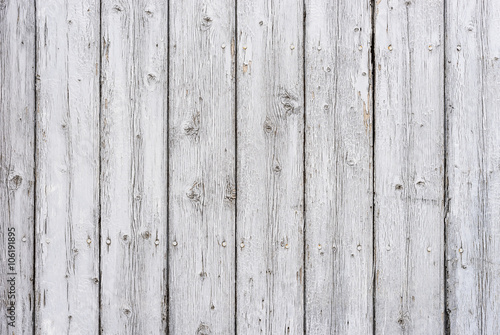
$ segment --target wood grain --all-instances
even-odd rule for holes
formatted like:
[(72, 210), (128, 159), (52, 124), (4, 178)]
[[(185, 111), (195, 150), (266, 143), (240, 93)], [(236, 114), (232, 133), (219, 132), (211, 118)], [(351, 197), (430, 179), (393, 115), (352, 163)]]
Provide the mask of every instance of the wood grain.
[(77, 1), (73, 0), (63, 3), (57, 0), (37, 0), (36, 4), (37, 68), (36, 184), (36, 334), (70, 334), (77, 333), (98, 334), (99, 251), (98, 244), (99, 193), (99, 2), (94, 0)]
[(306, 331), (311, 334), (370, 334), (373, 328), (373, 310), (372, 269), (373, 265), (372, 210), (373, 197), (372, 184), (372, 102), (370, 49), (371, 45), (371, 17), (370, 2), (307, 0), (306, 5), (305, 77), (306, 87), (306, 146), (305, 151), (306, 187), (305, 194), (307, 214), (306, 220)]
[[(34, 84), (35, 72), (35, 14), (31, 1), (0, 2), (0, 222), (1, 226), (0, 235), (0, 296), (1, 334), (33, 334), (33, 309), (34, 305), (33, 286), (34, 189), (35, 88)], [(8, 317), (8, 305), (15, 300), (15, 320)], [(11, 296), (15, 290), (15, 299)], [(16, 260), (9, 260), (13, 255)], [(17, 275), (7, 275), (14, 272)]]
[(446, 85), (447, 149), (448, 208), (447, 219), (447, 307), (449, 314), (449, 329), (451, 334), (494, 334), (500, 326), (500, 308), (497, 300), (500, 295), (500, 283), (498, 279), (500, 268), (498, 257), (500, 253), (500, 227), (497, 222), (500, 215), (500, 124), (499, 108), (500, 72), (500, 41), (498, 37), (500, 32), (500, 5), (497, 1), (465, 2), (452, 0), (447, 2), (446, 13)]
[(423, 2), (382, 0), (377, 2), (375, 9), (375, 143), (374, 153), (375, 173), (375, 229), (376, 275), (375, 323), (377, 333), (400, 334), (420, 333), (425, 334), (442, 334), (444, 330), (444, 203), (444, 121), (443, 18), (444, 2), (440, 0)]
[(291, 1), (267, 1), (241, 0), (237, 6), (237, 94), (238, 154), (237, 251), (237, 331), (241, 334), (276, 333), (294, 334), (303, 333), (303, 291), (304, 287), (303, 248), (303, 178), (304, 104), (303, 69), (303, 2)]
[(103, 334), (165, 334), (167, 321), (167, 284), (166, 280), (167, 220), (167, 83), (168, 3), (160, 0), (126, 0), (116, 2), (102, 1), (102, 45), (101, 153), (101, 325)]
[(234, 30), (235, 25), (234, 2), (227, 0), (206, 1), (202, 0), (171, 1), (170, 8), (170, 67), (169, 143), (169, 316), (169, 333), (174, 334), (234, 334), (235, 282), (235, 247), (234, 243), (235, 223), (235, 135)]

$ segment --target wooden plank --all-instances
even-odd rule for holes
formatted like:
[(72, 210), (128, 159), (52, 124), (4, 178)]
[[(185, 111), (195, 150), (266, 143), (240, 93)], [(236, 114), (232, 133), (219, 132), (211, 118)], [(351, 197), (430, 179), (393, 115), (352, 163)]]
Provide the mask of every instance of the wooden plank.
[(36, 191), (36, 334), (98, 333), (99, 254), (98, 239), (99, 199), (99, 2), (95, 0), (70, 0), (63, 5), (59, 0), (37, 0), (36, 4), (37, 62)]
[(372, 208), (373, 199), (372, 182), (372, 162), (371, 61), (370, 57), (371, 39), (371, 14), (370, 1), (348, 1), (306, 0), (305, 78), (306, 102), (306, 148), (305, 152), (306, 186), (305, 196), (306, 202), (306, 330), (312, 334), (370, 334), (373, 329), (373, 312), (372, 269), (373, 265)]
[(169, 147), (169, 251), (169, 303), (169, 330), (171, 334), (234, 334), (235, 282), (235, 248), (234, 241), (235, 219), (235, 135), (234, 30), (235, 25), (234, 2), (229, 0), (187, 0), (170, 2), (170, 68)]
[(102, 6), (102, 38), (101, 157), (101, 330), (104, 334), (159, 334), (166, 332), (167, 301), (166, 262), (167, 225), (167, 155), (166, 150), (167, 128), (167, 61), (168, 3), (164, 1), (128, 0), (117, 2), (103, 1)]
[(382, 0), (377, 2), (375, 9), (375, 144), (374, 153), (375, 175), (375, 224), (376, 278), (375, 317), (376, 333), (394, 334), (403, 333), (442, 334), (444, 330), (444, 161), (444, 93), (443, 0), (417, 1), (398, 1)]
[(238, 0), (237, 11), (238, 30), (237, 35), (237, 158), (238, 201), (237, 206), (237, 332), (243, 334), (276, 334), (280, 333), (293, 334), (303, 333), (303, 291), (304, 287), (303, 250), (303, 152), (304, 132), (303, 41), (303, 6), (301, 1), (270, 1)]
[[(33, 264), (34, 210), (34, 157), (35, 73), (35, 16), (32, 1), (0, 2), (0, 174), (0, 253), (1, 266), (0, 271), (0, 313), (2, 320), (0, 327), (0, 334), (32, 334), (33, 326)], [(9, 305), (15, 303), (14, 311)]]
[(500, 227), (497, 222), (500, 215), (500, 144), (500, 117), (498, 113), (500, 82), (500, 20), (500, 5), (498, 1), (466, 2), (453, 0), (447, 1), (446, 14), (446, 61), (446, 69), (447, 163), (448, 193), (447, 234), (447, 266), (448, 282), (447, 307), (449, 314), (450, 334), (494, 334), (500, 326), (500, 308), (497, 300), (500, 295), (500, 265), (498, 258), (500, 251)]

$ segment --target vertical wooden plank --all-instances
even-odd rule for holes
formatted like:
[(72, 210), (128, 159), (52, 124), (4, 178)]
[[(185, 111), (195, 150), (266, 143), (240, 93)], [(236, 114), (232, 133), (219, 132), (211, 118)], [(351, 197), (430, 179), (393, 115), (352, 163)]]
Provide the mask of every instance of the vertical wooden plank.
[(35, 15), (32, 1), (0, 2), (0, 180), (0, 223), (2, 228), (0, 232), (0, 258), (1, 262), (0, 273), (0, 313), (2, 320), (0, 327), (0, 334), (32, 334), (33, 326), (33, 288), (34, 184), (34, 133), (35, 85), (34, 81), (35, 57)]
[(450, 334), (496, 334), (500, 325), (500, 308), (497, 300), (500, 295), (500, 263), (497, 258), (500, 253), (500, 228), (498, 221), (500, 214), (500, 117), (498, 112), (500, 84), (500, 4), (493, 0), (471, 2), (447, 1), (446, 14), (446, 60), (447, 156), (448, 199), (447, 228), (447, 261), (448, 281), (447, 308), (449, 312)]
[(111, 1), (102, 1), (102, 37), (101, 160), (101, 329), (104, 334), (158, 334), (166, 332), (166, 301), (167, 177), (166, 135), (167, 129), (167, 60), (168, 2), (159, 0), (133, 0)]
[(373, 251), (372, 222), (372, 164), (371, 61), (370, 57), (372, 20), (370, 1), (348, 1), (306, 0), (305, 78), (306, 86), (306, 161), (306, 188), (305, 197), (307, 213), (306, 221), (306, 330), (312, 334), (370, 334), (373, 329), (372, 255)]
[(99, 251), (98, 242), (99, 194), (99, 0), (73, 0), (64, 2), (59, 0), (36, 0), (37, 28), (37, 100), (36, 211), (36, 334), (98, 333)]
[(375, 174), (375, 215), (376, 285), (375, 316), (376, 332), (391, 334), (403, 333), (442, 334), (444, 330), (444, 162), (444, 93), (443, 0), (417, 1), (404, 1), (382, 0), (376, 2), (375, 13), (375, 145), (374, 152)]
[(271, 333), (299, 334), (303, 332), (303, 291), (304, 287), (303, 250), (303, 128), (304, 124), (303, 51), (303, 10), (302, 1), (268, 1), (242, 0), (237, 3), (237, 104), (238, 154), (237, 251), (237, 331), (242, 334)]
[(170, 2), (171, 29), (170, 45), (169, 170), (169, 235), (170, 248), (169, 263), (170, 307), (169, 330), (171, 334), (234, 334), (235, 282), (235, 251), (234, 240), (235, 218), (235, 179), (234, 28), (234, 2), (229, 0), (186, 0)]

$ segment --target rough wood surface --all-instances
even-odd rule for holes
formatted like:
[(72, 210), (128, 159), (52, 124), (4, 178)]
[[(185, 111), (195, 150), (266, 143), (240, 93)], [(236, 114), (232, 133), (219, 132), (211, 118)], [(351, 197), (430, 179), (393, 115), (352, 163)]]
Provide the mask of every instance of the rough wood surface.
[(370, 1), (347, 1), (307, 0), (306, 5), (305, 77), (306, 87), (306, 137), (305, 147), (306, 193), (306, 329), (309, 334), (370, 334), (373, 328), (372, 225), (372, 130), (371, 65), (370, 61), (371, 19)]
[(169, 278), (169, 333), (174, 334), (234, 334), (235, 282), (235, 247), (234, 242), (235, 220), (235, 136), (234, 29), (235, 25), (234, 2), (229, 0), (187, 0), (170, 2), (170, 31), (169, 102)]
[(241, 334), (298, 334), (303, 332), (303, 290), (304, 286), (303, 251), (303, 129), (304, 125), (303, 50), (303, 9), (301, 1), (266, 1), (242, 0), (237, 3), (237, 130), (238, 156), (237, 169), (238, 192), (237, 211), (237, 331)]
[[(33, 288), (34, 186), (34, 135), (35, 95), (34, 77), (35, 61), (35, 19), (34, 8), (31, 1), (1, 1), (0, 6), (0, 226), (0, 302), (0, 334), (32, 334), (33, 326), (32, 318), (34, 305)], [(12, 300), (16, 303), (15, 320), (7, 317), (7, 306)], [(15, 277), (15, 300), (11, 288), (11, 277)], [(15, 260), (8, 260), (13, 256), (13, 252)]]
[(37, 0), (36, 4), (37, 60), (37, 79), (36, 172), (36, 316), (36, 334), (97, 334), (99, 314), (98, 293), (99, 262), (98, 233), (99, 207), (99, 65), (99, 2), (94, 0), (70, 0), (63, 5), (57, 0)]
[(447, 221), (447, 307), (449, 314), (450, 334), (496, 334), (500, 326), (500, 283), (498, 279), (500, 272), (500, 226), (498, 222), (500, 215), (500, 134), (499, 96), (500, 88), (500, 2), (493, 0), (478, 2), (465, 2), (453, 0), (447, 1), (446, 16), (446, 60), (446, 93), (448, 206)]
[(375, 9), (375, 140), (374, 144), (375, 182), (375, 238), (376, 278), (375, 321), (377, 333), (394, 334), (442, 334), (444, 330), (444, 158), (444, 51), (443, 20), (444, 0), (433, 0), (424, 2), (382, 0), (377, 2)]
[(166, 332), (167, 307), (166, 256), (167, 244), (167, 154), (166, 150), (167, 130), (167, 84), (168, 2), (159, 0), (147, 1), (128, 0), (116, 2), (102, 1), (102, 42), (101, 153), (101, 325), (103, 334), (158, 334)]
[[(381, 334), (495, 334), (500, 327), (500, 224), (500, 115), (500, 3), (495, 0), (472, 1), (446, 0), (334, 0), (178, 0), (0, 0), (0, 269), (0, 334), (7, 334)], [(6, 315), (10, 288), (9, 249), (16, 246), (16, 327), (10, 327)]]

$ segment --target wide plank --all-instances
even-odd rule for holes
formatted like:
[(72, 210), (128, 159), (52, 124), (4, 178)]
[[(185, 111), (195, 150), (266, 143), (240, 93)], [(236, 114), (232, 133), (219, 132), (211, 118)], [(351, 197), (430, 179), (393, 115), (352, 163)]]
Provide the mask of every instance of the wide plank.
[[(34, 275), (33, 271), (34, 225), (34, 195), (35, 179), (34, 175), (35, 157), (35, 20), (35, 13), (32, 1), (0, 1), (0, 180), (0, 289), (0, 313), (1, 317), (0, 334), (32, 334), (34, 304), (33, 285)], [(11, 304), (16, 304), (13, 309)]]
[(492, 0), (478, 2), (465, 2), (453, 0), (446, 2), (446, 74), (447, 170), (448, 189), (447, 196), (448, 209), (446, 222), (447, 286), (447, 305), (450, 334), (495, 334), (500, 327), (500, 308), (498, 300), (500, 296), (500, 223), (500, 116), (499, 111), (500, 93), (500, 2)]
[(303, 334), (304, 322), (304, 183), (303, 148), (304, 138), (304, 107), (303, 36), (304, 10), (302, 1), (268, 1), (242, 0), (237, 3), (237, 115), (237, 176), (238, 190), (237, 213), (237, 333), (242, 334)]
[(106, 334), (165, 334), (167, 323), (167, 245), (167, 153), (166, 149), (167, 131), (167, 91), (168, 2), (159, 0), (125, 0), (116, 2), (102, 1), (101, 59), (102, 63), (101, 114), (101, 195), (101, 333)]
[(444, 333), (444, 160), (444, 4), (444, 0), (414, 1), (378, 0), (374, 9), (375, 50), (375, 136), (374, 140), (375, 204), (374, 222), (375, 232), (375, 332), (383, 334), (440, 334)]
[(99, 314), (99, 235), (98, 231), (99, 215), (99, 0), (68, 0), (63, 6), (59, 0), (36, 0), (36, 7), (37, 102), (36, 147), (36, 284), (36, 334), (98, 334)]
[(305, 68), (306, 128), (305, 152), (306, 246), (306, 302), (305, 317), (307, 334), (370, 334), (373, 329), (373, 244), (372, 135), (371, 36), (371, 10), (370, 1), (352, 1), (306, 0)]
[(234, 30), (235, 25), (234, 2), (229, 0), (185, 0), (170, 2), (169, 117), (169, 328), (170, 334), (234, 334), (235, 284), (235, 200), (236, 196), (235, 171), (235, 135)]

